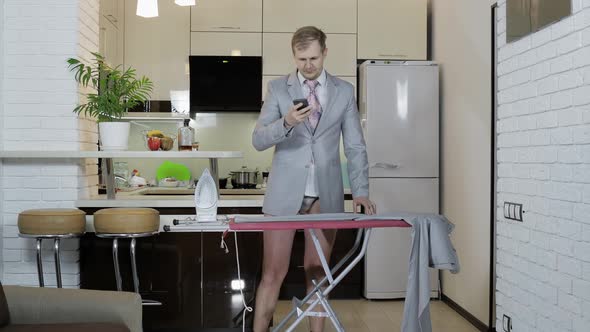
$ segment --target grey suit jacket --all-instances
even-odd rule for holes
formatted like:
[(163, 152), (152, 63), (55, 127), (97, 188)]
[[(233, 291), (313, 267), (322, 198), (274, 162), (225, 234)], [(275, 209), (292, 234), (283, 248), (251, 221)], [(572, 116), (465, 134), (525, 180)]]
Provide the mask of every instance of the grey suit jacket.
[(347, 82), (327, 74), (326, 86), (327, 90), (327, 106), (324, 110), (314, 134), (306, 121), (296, 126), (290, 132), (283, 126), (284, 118), (293, 104), (294, 99), (303, 98), (303, 93), (296, 72), (269, 82), (267, 95), (252, 136), (253, 146), (259, 151), (265, 150), (274, 146), (275, 148), (263, 206), (263, 212), (272, 215), (295, 215), (299, 211), (305, 191), (308, 170), (312, 156), (315, 163), (315, 174), (319, 192), (321, 213), (344, 212), (343, 187), (340, 154), (340, 138), (342, 134), (345, 154), (348, 161), (348, 171), (353, 197), (369, 196), (367, 153), (355, 100), (353, 86)]

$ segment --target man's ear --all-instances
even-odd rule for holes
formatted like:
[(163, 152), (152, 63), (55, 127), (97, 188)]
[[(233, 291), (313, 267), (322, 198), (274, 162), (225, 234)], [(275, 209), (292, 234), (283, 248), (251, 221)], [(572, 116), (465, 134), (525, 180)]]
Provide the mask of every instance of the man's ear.
[(326, 57), (328, 52), (328, 48), (326, 48), (328, 47), (324, 48), (323, 52), (323, 56)]

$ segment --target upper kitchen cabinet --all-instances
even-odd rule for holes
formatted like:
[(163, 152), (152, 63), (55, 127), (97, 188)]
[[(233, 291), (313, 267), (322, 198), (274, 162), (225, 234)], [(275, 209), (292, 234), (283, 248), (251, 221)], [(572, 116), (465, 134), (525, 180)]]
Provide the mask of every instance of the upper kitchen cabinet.
[(124, 40), (123, 35), (123, 31), (119, 30), (115, 25), (104, 16), (99, 16), (99, 53), (104, 56), (106, 62), (113, 67), (123, 64)]
[(108, 20), (117, 27), (123, 27), (123, 22), (120, 22), (124, 19), (124, 14), (125, 0), (100, 0), (99, 4), (100, 8), (99, 7), (100, 14)]
[(262, 56), (262, 33), (206, 32), (191, 32), (191, 55), (231, 55), (254, 56)]
[(138, 75), (146, 75), (155, 83), (151, 99), (158, 100), (173, 100), (177, 98), (181, 99), (187, 97), (189, 88), (188, 58), (190, 51), (190, 7), (177, 6), (173, 1), (159, 1), (159, 16), (155, 18), (144, 18), (135, 15), (136, 0), (125, 0), (125, 66), (135, 68)]
[[(295, 68), (291, 46), (292, 33), (263, 33), (263, 75), (284, 75), (292, 72)], [(327, 34), (327, 41), (326, 41), (328, 52), (324, 65), (327, 71), (331, 74), (337, 76), (356, 76), (356, 35), (352, 34)]]
[(427, 59), (427, 0), (358, 0), (358, 59), (380, 59), (423, 60)]
[(198, 0), (196, 6), (191, 7), (191, 23), (190, 30), (195, 31), (260, 32), (262, 31), (262, 0)]
[(290, 0), (264, 0), (263, 15), (263, 32), (293, 32), (302, 26), (311, 25), (317, 26), (322, 29), (325, 33), (356, 33), (357, 9), (357, 0), (300, 0), (296, 1)]

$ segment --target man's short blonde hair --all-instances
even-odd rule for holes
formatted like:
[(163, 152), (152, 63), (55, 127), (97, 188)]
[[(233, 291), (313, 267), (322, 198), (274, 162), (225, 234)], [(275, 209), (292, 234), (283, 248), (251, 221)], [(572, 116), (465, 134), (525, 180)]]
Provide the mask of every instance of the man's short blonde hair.
[(307, 49), (312, 42), (316, 40), (319, 42), (322, 53), (326, 47), (326, 36), (324, 32), (314, 26), (305, 26), (298, 29), (293, 35), (291, 44), (293, 53), (295, 53), (295, 50), (303, 50)]

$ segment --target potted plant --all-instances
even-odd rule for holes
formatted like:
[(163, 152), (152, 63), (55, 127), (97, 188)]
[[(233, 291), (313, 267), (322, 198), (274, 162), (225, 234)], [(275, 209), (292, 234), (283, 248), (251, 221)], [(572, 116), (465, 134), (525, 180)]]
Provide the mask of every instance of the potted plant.
[(154, 84), (146, 77), (137, 78), (135, 69), (129, 68), (124, 71), (120, 65), (113, 68), (106, 63), (104, 57), (98, 53), (92, 53), (95, 57), (93, 63), (88, 65), (77, 59), (71, 58), (67, 60), (69, 70), (75, 73), (75, 80), (85, 87), (89, 86), (96, 92), (86, 93), (86, 103), (78, 105), (72, 112), (96, 118), (99, 125), (99, 136), (101, 150), (127, 150), (129, 133), (129, 122), (120, 121), (122, 117), (128, 110), (149, 100), (149, 97)]

